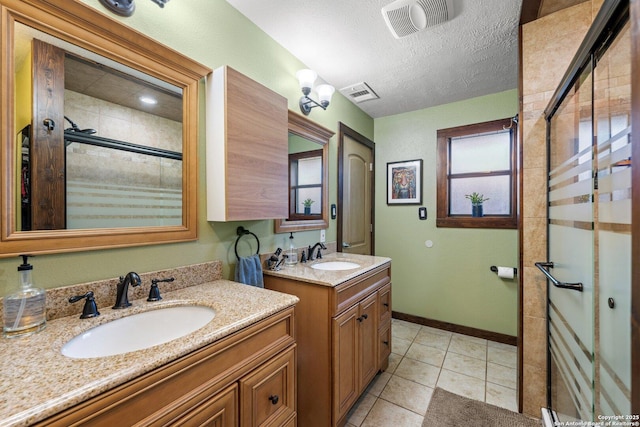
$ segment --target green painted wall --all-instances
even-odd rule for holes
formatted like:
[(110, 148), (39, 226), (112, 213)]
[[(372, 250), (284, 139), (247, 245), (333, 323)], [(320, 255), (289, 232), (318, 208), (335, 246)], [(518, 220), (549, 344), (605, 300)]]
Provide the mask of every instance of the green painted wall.
[[(298, 100), (301, 95), (294, 73), (304, 65), (224, 1), (200, 0), (184, 0), (169, 2), (163, 10), (150, 0), (136, 1), (136, 14), (128, 18), (112, 17), (214, 69), (223, 65), (229, 65), (289, 99), (289, 109), (298, 111)], [(235, 263), (234, 247), (236, 226), (243, 225), (260, 237), (263, 251), (275, 250), (277, 246), (283, 247), (288, 234), (274, 235), (272, 221), (251, 221), (240, 223), (210, 223), (206, 221), (205, 187), (204, 88), (201, 93), (198, 187), (198, 227), (199, 239), (195, 242), (39, 256), (31, 261), (34, 266), (34, 281), (41, 287), (49, 288), (120, 276), (129, 271), (143, 272), (217, 259), (223, 260), (225, 277), (232, 277), (230, 265)], [(340, 94), (336, 93), (328, 110), (314, 109), (309, 117), (320, 124), (337, 132), (339, 120), (367, 136), (373, 139), (373, 120)], [(5, 295), (18, 286), (19, 280), (16, 268), (20, 261), (16, 259), (0, 259), (0, 296)], [(330, 141), (329, 202), (337, 204), (337, 136)], [(319, 240), (319, 231), (295, 233), (297, 245), (311, 244)], [(331, 221), (327, 234), (327, 242), (336, 241), (336, 221)], [(82, 0), (103, 13), (109, 14), (98, 0)]]
[[(436, 131), (440, 129), (514, 116), (518, 109), (517, 90), (500, 93), (398, 115), (375, 119), (376, 166), (375, 239), (376, 255), (392, 257), (393, 305), (394, 311), (515, 336), (517, 335), (517, 281), (502, 280), (489, 270), (490, 265), (518, 266), (517, 230), (463, 229), (439, 228), (435, 226), (436, 204)], [(386, 206), (386, 162), (423, 159), (423, 206), (427, 207), (428, 217), (427, 221), (418, 220), (418, 206)], [(425, 243), (428, 239), (433, 242), (433, 248), (427, 248)]]

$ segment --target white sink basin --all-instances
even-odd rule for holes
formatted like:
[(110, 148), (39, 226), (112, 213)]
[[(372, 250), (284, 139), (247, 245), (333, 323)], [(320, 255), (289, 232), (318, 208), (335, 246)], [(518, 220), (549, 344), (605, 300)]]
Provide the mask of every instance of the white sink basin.
[(140, 313), (117, 319), (95, 327), (73, 338), (62, 347), (62, 354), (71, 358), (91, 358), (102, 357), (126, 353), (147, 348), (168, 342), (186, 335), (199, 329), (211, 321), (215, 316), (215, 311), (209, 307), (201, 306), (174, 306)]
[(329, 262), (324, 262), (313, 264), (311, 267), (315, 269), (322, 270), (337, 271), (354, 269), (360, 267), (360, 265), (352, 262), (342, 261), (327, 261)]

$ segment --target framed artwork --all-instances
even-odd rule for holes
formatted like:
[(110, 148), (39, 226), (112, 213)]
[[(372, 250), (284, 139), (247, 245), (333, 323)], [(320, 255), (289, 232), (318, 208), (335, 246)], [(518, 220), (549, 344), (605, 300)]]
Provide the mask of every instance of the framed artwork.
[(387, 163), (387, 205), (394, 205), (422, 204), (422, 159)]

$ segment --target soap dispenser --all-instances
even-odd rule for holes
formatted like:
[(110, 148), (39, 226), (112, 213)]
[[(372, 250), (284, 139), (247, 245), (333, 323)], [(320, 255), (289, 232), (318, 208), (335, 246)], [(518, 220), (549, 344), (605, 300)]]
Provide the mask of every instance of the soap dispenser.
[(23, 258), (23, 262), (18, 268), (20, 275), (20, 289), (16, 292), (3, 298), (4, 308), (4, 335), (9, 338), (28, 335), (40, 331), (46, 327), (46, 295), (44, 289), (34, 287), (32, 281), (32, 274), (33, 266), (28, 263), (28, 257), (32, 255), (19, 255)]
[(295, 245), (293, 233), (291, 231), (289, 239), (289, 244), (287, 247), (285, 264), (289, 266), (293, 266), (293, 265), (297, 264), (298, 260), (297, 253), (297, 249)]

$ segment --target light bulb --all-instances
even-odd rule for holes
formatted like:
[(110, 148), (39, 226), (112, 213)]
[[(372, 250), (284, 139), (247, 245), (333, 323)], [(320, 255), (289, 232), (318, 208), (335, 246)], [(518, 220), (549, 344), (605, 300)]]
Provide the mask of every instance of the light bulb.
[[(315, 81), (317, 77), (317, 73), (312, 70), (308, 69), (299, 70), (296, 74), (297, 79), (298, 77), (300, 88), (304, 91), (306, 96), (313, 87)], [(305, 88), (307, 90), (305, 93)]]

